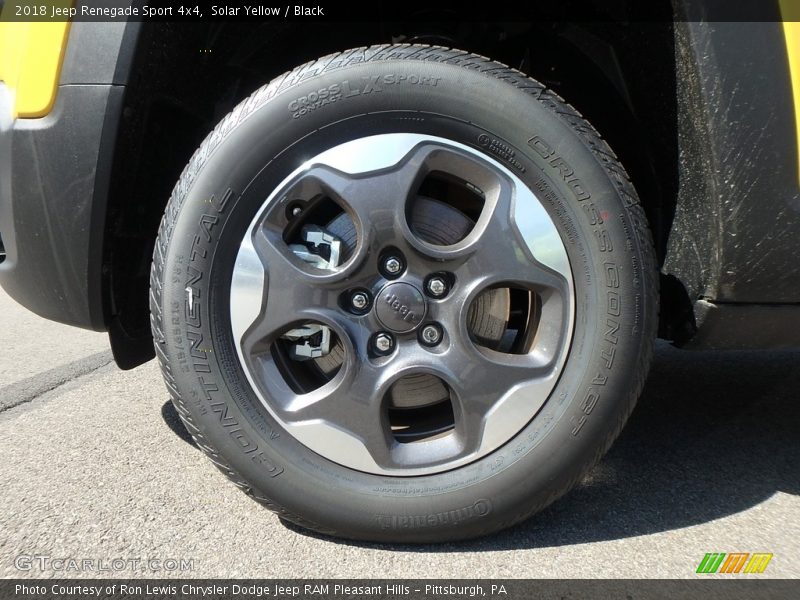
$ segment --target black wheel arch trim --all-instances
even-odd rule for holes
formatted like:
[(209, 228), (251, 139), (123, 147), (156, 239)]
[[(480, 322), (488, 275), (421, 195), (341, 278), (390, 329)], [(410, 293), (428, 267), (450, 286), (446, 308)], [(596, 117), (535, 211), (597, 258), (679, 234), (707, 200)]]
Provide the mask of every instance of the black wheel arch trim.
[[(108, 328), (108, 307), (104, 292), (103, 251), (106, 211), (112, 164), (124, 98), (125, 87), (140, 23), (72, 23), (53, 111), (43, 118), (7, 120), (0, 124), (0, 161), (7, 176), (0, 188), (0, 230), (7, 255), (0, 267), (0, 285), (17, 301), (45, 318), (88, 329), (102, 331)], [(98, 56), (98, 61), (86, 61), (86, 55)]]

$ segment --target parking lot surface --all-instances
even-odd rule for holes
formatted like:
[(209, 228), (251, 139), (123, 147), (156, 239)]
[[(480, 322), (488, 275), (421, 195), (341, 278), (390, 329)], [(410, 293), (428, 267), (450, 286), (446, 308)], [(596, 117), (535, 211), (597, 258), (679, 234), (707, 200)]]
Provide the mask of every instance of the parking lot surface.
[(191, 443), (171, 406), (155, 361), (124, 373), (112, 363), (105, 336), (50, 323), (30, 314), (0, 293), (0, 499), (0, 577), (98, 576), (98, 572), (67, 573), (33, 564), (29, 570), (18, 570), (19, 555), (102, 560), (127, 559), (188, 560), (185, 571), (171, 572), (149, 568), (105, 574), (113, 576), (266, 577), (565, 577), (691, 577), (707, 552), (769, 552), (775, 555), (762, 577), (799, 577), (800, 567), (800, 351), (713, 353), (680, 351), (660, 343), (650, 379), (629, 424), (606, 457), (574, 492), (522, 525), (484, 540), (437, 546), (388, 546), (343, 542), (311, 535), (285, 523), (233, 487)]

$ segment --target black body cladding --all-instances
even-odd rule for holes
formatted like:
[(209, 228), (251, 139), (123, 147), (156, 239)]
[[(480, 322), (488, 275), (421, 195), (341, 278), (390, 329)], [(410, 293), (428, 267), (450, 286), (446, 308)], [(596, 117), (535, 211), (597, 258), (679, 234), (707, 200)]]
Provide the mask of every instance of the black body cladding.
[[(251, 90), (250, 81), (264, 80), (304, 59), (343, 47), (379, 41), (373, 28), (343, 28), (348, 41), (328, 40), (338, 48), (291, 48), (277, 32), (273, 64), (259, 63), (262, 73), (255, 73), (246, 56), (265, 56), (245, 46), (227, 62), (252, 78), (235, 82), (222, 78), (214, 88), (194, 89), (191, 82), (172, 79), (163, 57), (204, 69), (194, 51), (212, 37), (206, 25), (191, 25), (179, 31), (171, 25), (77, 23), (72, 26), (54, 112), (42, 119), (0, 120), (0, 239), (7, 256), (0, 264), (0, 282), (12, 297), (43, 317), (90, 329), (110, 331), (115, 357), (122, 368), (133, 367), (153, 356), (146, 309), (149, 262), (161, 211), (180, 169), (215, 121)], [(705, 1), (676, 2), (676, 21), (669, 43), (674, 52), (674, 81), (666, 81), (661, 69), (653, 89), (674, 90), (659, 121), (654, 121), (659, 103), (646, 97), (648, 87), (633, 83), (629, 57), (617, 66), (613, 51), (593, 66), (636, 116), (646, 115), (650, 122), (631, 122), (639, 129), (633, 137), (662, 139), (647, 162), (616, 140), (626, 129), (603, 131), (604, 123), (579, 97), (574, 104), (604, 132), (632, 174), (652, 226), (662, 270), (660, 336), (697, 347), (795, 346), (800, 335), (795, 326), (782, 327), (765, 337), (761, 325), (777, 304), (783, 323), (800, 323), (800, 275), (796, 240), (800, 238), (800, 192), (794, 106), (784, 37), (777, 9), (766, 2), (761, 23), (708, 23)], [(591, 52), (593, 37), (574, 33), (562, 35), (581, 53)], [(230, 40), (243, 34), (238, 23), (235, 30), (215, 29), (216, 40)], [(569, 81), (559, 90), (571, 100)], [(469, 48), (491, 55), (492, 46)], [(0, 105), (8, 100), (0, 83)], [(530, 54), (525, 66), (536, 72)]]

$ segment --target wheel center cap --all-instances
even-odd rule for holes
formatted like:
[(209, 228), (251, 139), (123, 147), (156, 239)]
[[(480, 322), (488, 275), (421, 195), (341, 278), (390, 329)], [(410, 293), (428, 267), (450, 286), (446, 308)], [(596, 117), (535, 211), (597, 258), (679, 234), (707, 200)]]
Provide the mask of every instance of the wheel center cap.
[(415, 287), (407, 283), (389, 283), (381, 290), (375, 303), (376, 316), (383, 326), (396, 333), (406, 333), (414, 330), (422, 321), (425, 315), (427, 306), (423, 294)]

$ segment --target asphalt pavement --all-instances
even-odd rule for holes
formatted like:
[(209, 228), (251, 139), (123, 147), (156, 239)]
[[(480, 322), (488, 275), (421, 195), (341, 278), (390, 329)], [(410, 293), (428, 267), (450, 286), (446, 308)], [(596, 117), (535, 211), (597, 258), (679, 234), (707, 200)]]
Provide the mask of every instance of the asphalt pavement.
[[(0, 292), (0, 530), (0, 577), (82, 576), (297, 577), (533, 577), (578, 578), (696, 577), (695, 568), (707, 552), (768, 552), (774, 555), (762, 577), (800, 578), (800, 351), (712, 353), (680, 351), (660, 343), (652, 373), (635, 413), (609, 454), (572, 493), (519, 527), (479, 541), (435, 546), (390, 546), (344, 542), (312, 535), (286, 524), (231, 485), (192, 444), (178, 420), (154, 361), (125, 373), (112, 364), (106, 336), (48, 322), (28, 313)], [(88, 560), (95, 570), (73, 571), (55, 559)], [(113, 559), (127, 561), (123, 571), (113, 571)]]

